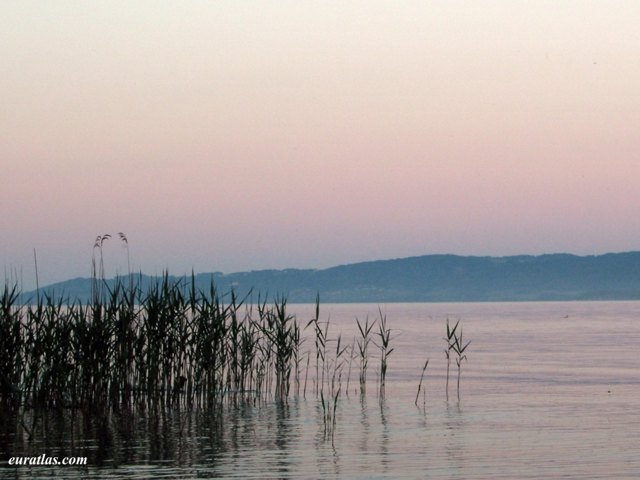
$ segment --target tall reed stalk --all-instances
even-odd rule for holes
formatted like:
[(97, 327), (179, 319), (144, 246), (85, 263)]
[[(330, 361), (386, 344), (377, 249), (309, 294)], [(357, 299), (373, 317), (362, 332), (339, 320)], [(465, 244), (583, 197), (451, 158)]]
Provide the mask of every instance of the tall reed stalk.
[(460, 399), (460, 385), (461, 369), (463, 361), (467, 360), (466, 354), (464, 353), (471, 342), (470, 341), (465, 344), (463, 340), (462, 328), (460, 328), (460, 336), (454, 335), (455, 339), (453, 349), (456, 354), (456, 362), (458, 370), (457, 383), (457, 394), (458, 402)]
[(380, 373), (379, 378), (380, 382), (379, 387), (379, 395), (382, 400), (385, 396), (385, 386), (388, 363), (388, 358), (394, 349), (390, 348), (391, 330), (387, 326), (387, 322), (386, 315), (383, 314), (381, 309), (379, 309), (380, 320), (378, 324), (378, 330), (377, 334), (379, 342), (377, 345), (380, 351)]
[(447, 402), (449, 398), (449, 382), (450, 372), (451, 352), (453, 349), (455, 344), (455, 340), (456, 330), (459, 324), (459, 319), (456, 323), (452, 328), (450, 327), (449, 318), (447, 318), (446, 323), (446, 338), (443, 339), (447, 342), (447, 346), (445, 350), (445, 354), (447, 362), (446, 379), (446, 385), (445, 389)]
[(319, 319), (319, 296), (317, 296), (315, 306), (315, 317), (308, 322), (305, 329), (312, 325), (315, 336), (314, 340), (316, 361), (315, 368), (315, 388), (316, 396), (318, 396), (324, 387), (325, 379), (327, 352), (328, 333), (329, 325), (329, 320), (326, 321), (323, 326)]
[(372, 331), (375, 324), (375, 319), (370, 325), (368, 317), (366, 317), (363, 325), (356, 317), (356, 321), (360, 336), (357, 340), (357, 342), (360, 364), (359, 383), (361, 396), (366, 395), (367, 369), (368, 365), (369, 344), (372, 342)]
[(417, 406), (420, 393), (422, 388), (422, 384), (425, 372), (427, 368), (429, 363), (429, 359), (427, 359), (422, 369), (422, 371), (418, 388), (415, 401), (415, 405)]

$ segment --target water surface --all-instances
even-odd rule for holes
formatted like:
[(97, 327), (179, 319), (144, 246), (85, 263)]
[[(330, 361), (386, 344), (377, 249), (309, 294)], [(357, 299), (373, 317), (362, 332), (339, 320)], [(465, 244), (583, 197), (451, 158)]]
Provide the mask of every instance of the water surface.
[[(372, 345), (367, 397), (357, 394), (357, 362), (353, 362), (348, 392), (344, 378), (333, 435), (325, 433), (321, 406), (309, 381), (306, 394), (292, 395), (287, 404), (266, 401), (224, 408), (222, 412), (177, 410), (163, 414), (139, 411), (97, 416), (77, 414), (41, 419), (38, 437), (30, 443), (13, 418), (3, 417), (0, 438), (0, 475), (4, 478), (150, 478), (561, 478), (639, 478), (640, 470), (640, 302), (554, 302), (532, 303), (388, 304), (321, 305), (321, 319), (330, 319), (330, 337), (350, 343), (356, 332), (355, 318), (377, 319), (380, 306), (393, 332), (385, 399), (376, 394), (376, 375), (379, 360)], [(461, 377), (461, 401), (456, 398), (454, 364), (448, 402), (445, 393), (445, 318), (461, 319), (465, 339), (472, 341)], [(10, 467), (5, 463), (11, 455), (41, 455), (87, 455), (88, 467)], [(313, 316), (313, 305), (290, 305), (302, 325)], [(430, 358), (418, 407), (414, 402), (424, 359)], [(302, 350), (313, 347), (313, 339), (309, 337)]]

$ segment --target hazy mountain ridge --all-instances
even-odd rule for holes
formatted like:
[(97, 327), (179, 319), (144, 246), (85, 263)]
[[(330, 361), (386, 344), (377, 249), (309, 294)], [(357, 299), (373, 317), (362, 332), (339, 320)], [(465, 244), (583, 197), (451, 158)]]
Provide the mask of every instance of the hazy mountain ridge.
[[(347, 264), (324, 269), (302, 269), (264, 270), (224, 274), (219, 272), (198, 274), (193, 277), (197, 288), (208, 292), (212, 279), (220, 293), (226, 294), (233, 288), (241, 298), (253, 289), (253, 299), (257, 301), (258, 291), (263, 296), (285, 295), (290, 302), (313, 302), (318, 292), (323, 302), (513, 301), (562, 300), (625, 300), (640, 299), (640, 251), (589, 256), (580, 256), (568, 254), (526, 255), (499, 257), (488, 257), (445, 255), (433, 255)], [(57, 298), (61, 297), (85, 302), (90, 296), (91, 280), (87, 278), (76, 278), (41, 288), (41, 293), (46, 292)], [(144, 292), (157, 277), (139, 274), (134, 276)], [(183, 281), (189, 285), (192, 278), (170, 276), (171, 281)], [(35, 298), (36, 292), (25, 292), (23, 298)], [(111, 279), (106, 282), (111, 286), (115, 282)]]

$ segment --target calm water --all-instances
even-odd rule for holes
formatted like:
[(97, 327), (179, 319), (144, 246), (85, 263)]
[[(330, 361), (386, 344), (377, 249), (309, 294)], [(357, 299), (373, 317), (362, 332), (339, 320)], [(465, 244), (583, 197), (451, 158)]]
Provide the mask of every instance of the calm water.
[[(399, 304), (380, 305), (394, 333), (384, 402), (376, 396), (377, 357), (370, 359), (368, 396), (363, 399), (356, 393), (357, 367), (353, 365), (348, 395), (344, 392), (337, 407), (337, 422), (333, 438), (324, 434), (321, 408), (309, 385), (305, 399), (292, 397), (286, 407), (272, 402), (225, 410), (220, 417), (204, 411), (179, 412), (163, 417), (141, 412), (111, 416), (101, 420), (83, 417), (47, 418), (41, 429), (47, 433), (31, 443), (13, 431), (0, 433), (0, 477), (5, 478), (83, 478), (89, 476), (107, 478), (339, 478), (640, 478), (640, 302), (575, 302), (567, 303)], [(460, 403), (455, 395), (455, 368), (452, 372), (449, 402), (445, 396), (446, 363), (443, 338), (446, 318), (461, 319), (465, 338), (472, 341), (462, 373)], [(378, 318), (378, 305), (321, 305), (321, 318), (330, 318), (330, 337), (351, 341), (355, 332), (355, 318)], [(87, 455), (88, 468), (9, 467), (6, 462), (10, 455)], [(418, 408), (414, 403), (422, 366), (426, 357), (430, 360)], [(301, 323), (312, 317), (313, 306), (291, 305)]]

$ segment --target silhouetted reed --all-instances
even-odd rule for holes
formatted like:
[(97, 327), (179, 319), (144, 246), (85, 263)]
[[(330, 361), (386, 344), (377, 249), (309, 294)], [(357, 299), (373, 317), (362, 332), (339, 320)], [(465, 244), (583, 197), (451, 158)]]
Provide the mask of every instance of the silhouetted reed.
[[(343, 346), (341, 334), (334, 340), (329, 338), (329, 321), (319, 322), (319, 298), (316, 298), (315, 316), (306, 326), (312, 326), (315, 334), (316, 362), (316, 393), (320, 400), (325, 437), (333, 438), (337, 419), (336, 414), (338, 405), (342, 392), (342, 380), (344, 367), (349, 346)], [(327, 348), (333, 341), (336, 345), (335, 350)]]
[[(359, 391), (365, 396), (371, 341), (379, 353), (379, 396), (384, 399), (389, 357), (393, 351), (386, 315), (379, 309), (380, 317), (372, 322), (356, 320), (359, 337), (345, 345), (340, 335), (330, 338), (330, 321), (320, 321), (320, 301), (316, 299), (315, 316), (307, 325), (314, 341), (309, 352), (300, 350), (305, 340), (295, 316), (289, 313), (286, 297), (278, 297), (270, 304), (259, 296), (255, 304), (250, 297), (238, 298), (234, 292), (221, 296), (213, 282), (205, 292), (196, 287), (195, 276), (175, 281), (166, 273), (149, 286), (141, 289), (142, 278), (131, 274), (109, 283), (105, 281), (101, 249), (107, 235), (96, 239), (93, 267), (92, 296), (86, 304), (39, 292), (33, 304), (21, 304), (18, 287), (5, 285), (0, 298), (0, 408), (32, 410), (26, 430), (33, 431), (40, 409), (70, 408), (87, 410), (132, 409), (164, 410), (170, 407), (216, 407), (224, 404), (256, 403), (271, 399), (285, 404), (292, 395), (299, 395), (304, 372), (303, 394), (306, 398), (307, 381), (312, 380), (326, 434), (333, 434), (345, 378), (348, 392), (352, 362), (359, 359)], [(459, 320), (452, 328), (447, 319), (447, 399), (451, 356), (453, 352), (458, 367), (457, 390), (459, 399), (461, 371), (469, 342), (464, 344)], [(417, 404), (428, 363), (423, 367), (416, 397)], [(311, 370), (315, 356), (315, 377)]]
[(10, 289), (5, 284), (0, 302), (0, 397), (5, 405), (19, 405), (21, 401), (20, 391), (17, 387), (21, 382), (25, 374), (24, 344), (25, 338), (21, 322), (23, 315), (23, 308), (16, 304), (19, 296), (17, 285)]
[(447, 318), (446, 323), (446, 338), (444, 338), (447, 344), (445, 351), (446, 361), (447, 359), (446, 382), (445, 390), (447, 401), (449, 398), (449, 382), (450, 370), (451, 352), (454, 348), (456, 331), (459, 324), (459, 319), (456, 323), (452, 328), (450, 327), (449, 318)]
[(368, 349), (369, 345), (372, 340), (371, 335), (372, 330), (375, 324), (375, 319), (370, 325), (369, 322), (368, 317), (366, 317), (363, 325), (356, 317), (356, 321), (360, 336), (357, 340), (358, 351), (360, 362), (360, 372), (359, 376), (360, 394), (365, 396), (366, 392), (367, 371), (368, 365), (368, 356), (369, 352)]
[[(5, 286), (0, 301), (0, 400), (3, 404), (31, 408), (94, 408), (130, 406), (161, 407), (179, 403), (188, 405), (213, 404), (227, 399), (255, 401), (262, 396), (272, 395), (279, 401), (287, 401), (292, 380), (300, 378), (291, 372), (299, 367), (300, 329), (294, 317), (286, 312), (286, 299), (275, 300), (274, 305), (258, 304), (258, 315), (232, 292), (225, 301), (212, 283), (207, 293), (196, 289), (194, 276), (188, 281), (173, 281), (166, 274), (143, 293), (131, 279), (117, 279), (111, 288), (97, 278), (90, 304), (68, 303), (44, 293), (34, 304), (18, 305), (18, 288)], [(101, 269), (99, 256), (96, 262), (98, 276)]]
[(379, 343), (374, 342), (380, 351), (379, 395), (382, 400), (385, 396), (386, 375), (388, 366), (388, 358), (394, 349), (390, 347), (391, 331), (387, 326), (387, 322), (386, 315), (383, 314), (381, 308), (379, 311), (380, 319), (378, 325), (379, 328), (377, 334)]
[[(420, 393), (422, 388), (422, 384), (424, 377), (424, 375), (429, 363), (429, 359), (427, 359), (422, 369), (422, 371), (418, 388), (415, 401), (415, 405), (417, 406)], [(426, 392), (424, 395), (425, 395), (426, 398)], [(426, 400), (423, 402), (426, 403)]]
[(456, 361), (458, 370), (457, 383), (457, 394), (458, 402), (460, 399), (460, 385), (461, 369), (463, 361), (467, 360), (466, 354), (464, 353), (470, 344), (470, 341), (465, 344), (463, 341), (462, 328), (460, 328), (460, 335), (454, 334), (453, 351), (457, 354)]

